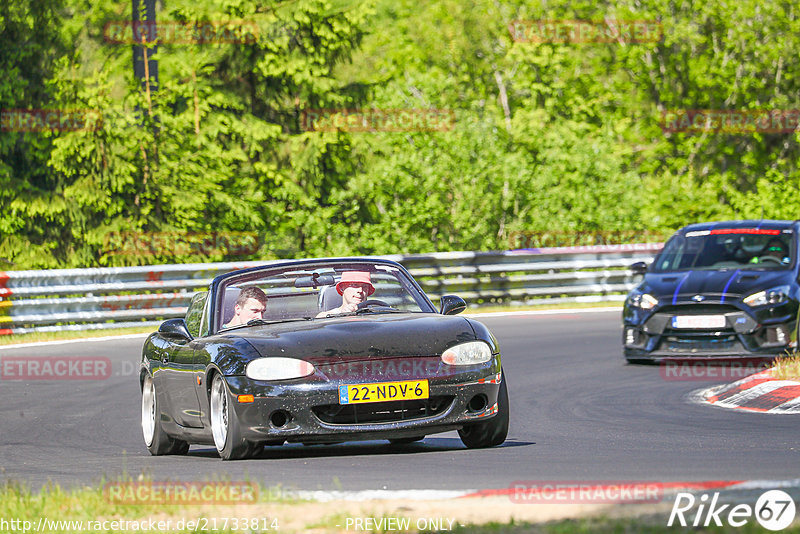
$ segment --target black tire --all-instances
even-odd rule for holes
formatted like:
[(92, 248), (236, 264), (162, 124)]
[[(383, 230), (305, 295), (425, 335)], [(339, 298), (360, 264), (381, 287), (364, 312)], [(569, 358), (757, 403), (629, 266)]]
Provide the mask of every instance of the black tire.
[(468, 424), (458, 431), (459, 435), (462, 441), (467, 448), (484, 448), (496, 446), (501, 444), (505, 441), (508, 431), (510, 411), (506, 381), (504, 373), (501, 376), (501, 382), (497, 399), (498, 410), (495, 416), (485, 422)]
[(148, 373), (142, 383), (142, 407), (141, 422), (144, 441), (151, 454), (155, 456), (164, 455), (184, 455), (188, 453), (189, 446), (187, 442), (171, 437), (166, 433), (161, 425), (158, 398), (152, 378)]
[(220, 456), (224, 460), (237, 460), (247, 458), (255, 453), (255, 445), (242, 437), (240, 427), (236, 413), (231, 404), (231, 396), (227, 384), (221, 375), (216, 374), (212, 382), (209, 402), (212, 433), (215, 445)]
[(244, 457), (249, 458), (256, 458), (260, 456), (263, 451), (265, 446), (263, 442), (249, 442), (249, 449)]
[(416, 437), (398, 438), (389, 439), (390, 444), (399, 445), (408, 444), (416, 442), (423, 440), (426, 436), (420, 436)]

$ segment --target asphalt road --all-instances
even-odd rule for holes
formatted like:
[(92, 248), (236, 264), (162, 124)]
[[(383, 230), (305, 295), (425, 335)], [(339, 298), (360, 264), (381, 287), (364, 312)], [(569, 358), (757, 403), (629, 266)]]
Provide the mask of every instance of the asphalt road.
[(800, 422), (797, 415), (769, 415), (721, 409), (691, 402), (691, 392), (721, 382), (720, 378), (703, 381), (666, 380), (657, 366), (627, 366), (621, 356), (619, 312), (585, 313), (483, 318), (500, 342), (511, 400), (511, 426), (508, 440), (500, 448), (466, 451), (455, 432), (430, 436), (420, 443), (398, 446), (379, 441), (323, 446), (288, 445), (268, 448), (259, 459), (223, 463), (212, 448), (193, 446), (188, 456), (152, 457), (144, 446), (139, 422), (140, 395), (135, 371), (144, 338), (86, 342), (0, 350), (0, 361), (16, 357), (89, 356), (110, 358), (112, 375), (100, 380), (21, 381), (0, 379), (0, 480), (19, 480), (37, 487), (51, 480), (66, 487), (144, 473), (156, 480), (256, 480), (266, 484), (306, 490), (427, 489), (471, 489), (508, 488), (515, 481), (619, 481), (783, 480), (800, 478)]

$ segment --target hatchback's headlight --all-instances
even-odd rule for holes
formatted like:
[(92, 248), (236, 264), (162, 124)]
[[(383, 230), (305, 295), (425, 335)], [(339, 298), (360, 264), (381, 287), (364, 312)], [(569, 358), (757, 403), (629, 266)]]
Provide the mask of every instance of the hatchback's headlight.
[(311, 363), (302, 360), (291, 358), (275, 357), (273, 358), (260, 358), (249, 362), (246, 368), (246, 376), (254, 380), (284, 380), (304, 377), (314, 373), (315, 369)]
[(454, 346), (444, 351), (441, 356), (442, 361), (450, 365), (470, 365), (484, 363), (490, 361), (492, 355), (491, 350), (488, 344), (482, 341), (473, 341)]
[(658, 300), (650, 294), (644, 293), (639, 293), (637, 292), (632, 294), (629, 298), (629, 305), (633, 307), (637, 307), (645, 310), (649, 310), (654, 308), (658, 304)]
[(744, 303), (751, 307), (757, 307), (767, 305), (774, 305), (782, 303), (788, 299), (790, 287), (787, 285), (783, 285), (749, 295), (743, 299)]

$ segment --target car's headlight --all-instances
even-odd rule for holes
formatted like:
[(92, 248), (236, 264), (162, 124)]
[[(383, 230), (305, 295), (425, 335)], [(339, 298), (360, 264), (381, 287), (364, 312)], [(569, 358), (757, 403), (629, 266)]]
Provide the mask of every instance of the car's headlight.
[(470, 365), (484, 363), (490, 361), (492, 356), (491, 350), (488, 344), (482, 341), (474, 341), (461, 344), (451, 347), (443, 352), (441, 356), (442, 361), (450, 365)]
[(790, 287), (787, 285), (783, 285), (749, 295), (743, 299), (744, 303), (751, 307), (757, 307), (767, 305), (774, 305), (782, 303), (788, 299)]
[(249, 362), (246, 368), (246, 376), (251, 379), (256, 380), (284, 380), (304, 377), (314, 373), (315, 369), (311, 363), (302, 360), (291, 358), (276, 357), (272, 358), (260, 358)]
[(629, 305), (633, 307), (637, 307), (645, 310), (649, 310), (654, 308), (658, 304), (658, 300), (650, 294), (637, 292), (632, 294), (629, 298)]

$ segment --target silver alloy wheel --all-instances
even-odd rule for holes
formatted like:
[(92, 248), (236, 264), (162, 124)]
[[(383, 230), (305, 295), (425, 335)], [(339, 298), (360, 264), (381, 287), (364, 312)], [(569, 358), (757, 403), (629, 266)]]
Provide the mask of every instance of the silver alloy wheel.
[(155, 399), (155, 392), (152, 379), (149, 375), (144, 378), (142, 393), (141, 420), (142, 430), (145, 443), (149, 447), (152, 445), (155, 432), (156, 417), (155, 408), (156, 404)]
[(220, 375), (216, 375), (212, 385), (210, 403), (212, 432), (216, 448), (220, 452), (224, 449), (227, 437), (228, 425), (228, 397), (224, 381)]

